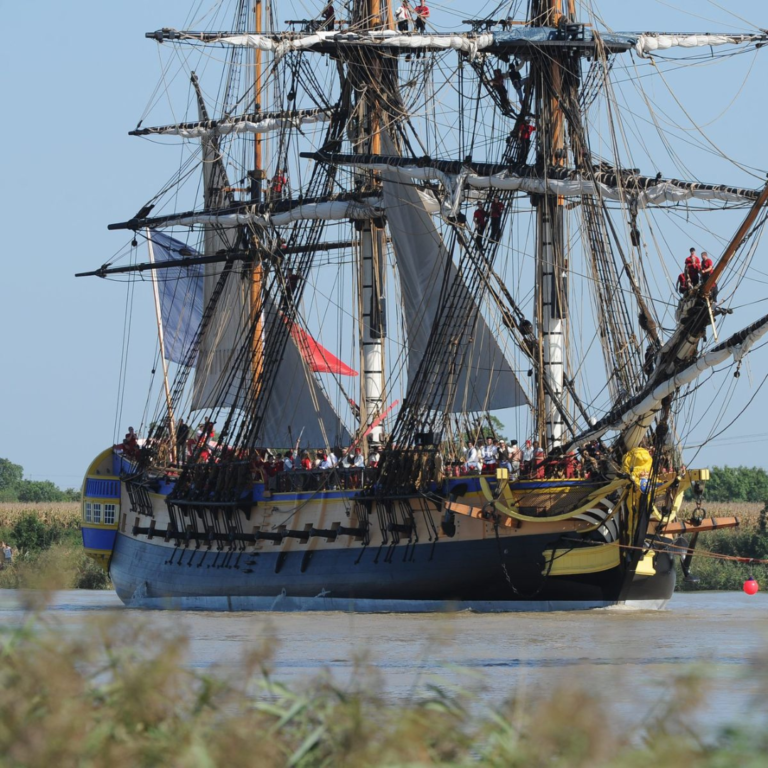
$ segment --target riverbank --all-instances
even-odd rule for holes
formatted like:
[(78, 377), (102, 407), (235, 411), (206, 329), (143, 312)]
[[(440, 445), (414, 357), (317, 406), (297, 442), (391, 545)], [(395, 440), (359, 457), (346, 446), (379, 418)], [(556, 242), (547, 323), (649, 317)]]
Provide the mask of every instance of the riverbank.
[(44, 503), (14, 503), (0, 503), (0, 539), (10, 544), (14, 553), (11, 564), (0, 569), (0, 588), (21, 588), (55, 590), (68, 589), (111, 589), (111, 582), (103, 570), (84, 554), (80, 530), (80, 504), (76, 502)]
[[(72, 502), (46, 504), (24, 503), (0, 503), (0, 539), (10, 542), (16, 553), (11, 567), (0, 570), (0, 588), (103, 589), (112, 588), (107, 575), (83, 553), (79, 528), (80, 520), (80, 504)], [(741, 564), (707, 557), (706, 553), (768, 559), (768, 533), (766, 525), (765, 505), (757, 503), (719, 503), (705, 503), (706, 516), (737, 516), (741, 522), (738, 528), (705, 533), (700, 536), (697, 549), (700, 554), (693, 559), (692, 574), (700, 581), (687, 583), (678, 572), (678, 591), (712, 590), (739, 590), (750, 575), (755, 577), (763, 588), (768, 588), (768, 566)], [(689, 503), (684, 511), (685, 517), (690, 516), (693, 505)]]
[[(766, 505), (761, 503), (739, 502), (732, 503), (718, 502), (704, 503), (706, 517), (737, 517), (740, 522), (740, 527), (703, 533), (699, 536), (696, 555), (692, 561), (691, 573), (699, 582), (688, 582), (684, 580), (678, 560), (678, 591), (741, 590), (745, 580), (753, 575), (763, 589), (768, 588), (768, 565), (749, 565), (715, 558), (707, 557), (707, 553), (730, 556), (747, 557), (768, 561), (768, 533), (765, 509)], [(685, 517), (689, 516), (694, 504), (687, 504), (684, 508)]]

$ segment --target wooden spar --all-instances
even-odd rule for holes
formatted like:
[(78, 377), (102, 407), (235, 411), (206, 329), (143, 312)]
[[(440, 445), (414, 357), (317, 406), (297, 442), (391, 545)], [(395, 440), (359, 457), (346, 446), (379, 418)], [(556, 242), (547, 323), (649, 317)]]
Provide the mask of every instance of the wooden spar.
[[(163, 377), (168, 415), (170, 435), (170, 450), (171, 460), (175, 462), (175, 450), (176, 446), (175, 425), (173, 406), (168, 374), (168, 367), (165, 353), (164, 334), (156, 271), (152, 269), (151, 274), (158, 331), (159, 348), (163, 373)], [(155, 264), (153, 244), (150, 229), (146, 230), (149, 260), (151, 264)]]
[(765, 205), (768, 200), (768, 183), (766, 185), (750, 210), (741, 226), (727, 247), (720, 260), (714, 268), (712, 273), (702, 287), (702, 296), (708, 296), (713, 287), (744, 240), (755, 220), (761, 208)]
[[(257, 398), (260, 392), (263, 369), (263, 327), (262, 312), (263, 290), (263, 267), (258, 259), (253, 262), (251, 270), (250, 303), (250, 323), (252, 330), (252, 358), (251, 370), (253, 399)], [(262, 153), (261, 137), (254, 135), (254, 153), (253, 196), (255, 202), (260, 202), (261, 195)], [(254, 111), (257, 111), (261, 96), (262, 76), (262, 51), (255, 47), (254, 52)], [(262, 0), (255, 0), (253, 10), (256, 36), (262, 33)], [(258, 243), (253, 245), (258, 248)]]

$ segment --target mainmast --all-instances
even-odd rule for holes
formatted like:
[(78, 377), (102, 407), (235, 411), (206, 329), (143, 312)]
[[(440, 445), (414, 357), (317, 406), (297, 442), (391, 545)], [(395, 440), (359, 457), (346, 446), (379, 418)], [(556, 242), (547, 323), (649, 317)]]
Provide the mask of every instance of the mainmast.
[[(363, 433), (382, 412), (384, 404), (384, 349), (385, 323), (382, 290), (384, 272), (386, 240), (382, 222), (366, 219), (361, 222), (360, 239), (360, 258), (361, 262), (360, 285), (360, 320), (363, 374), (362, 379), (360, 426)], [(368, 69), (370, 79), (363, 100), (358, 104), (361, 129), (358, 138), (356, 151), (374, 155), (381, 155), (381, 134), (382, 126), (379, 104), (372, 94), (377, 84), (381, 82), (381, 57), (374, 53)], [(367, 30), (382, 28), (382, 15), (381, 0), (359, 0), (355, 3), (354, 26)], [(371, 442), (378, 445), (382, 442), (382, 428), (379, 424), (371, 430)]]
[[(552, 194), (540, 195), (536, 205), (537, 232), (536, 251), (536, 316), (538, 328), (540, 377), (537, 392), (537, 430), (541, 444), (548, 452), (561, 445), (565, 426), (558, 404), (563, 401), (568, 308), (567, 277), (568, 266), (564, 251), (563, 198)], [(535, 93), (535, 113), (538, 117), (537, 130), (538, 141), (537, 166), (544, 169), (565, 165), (565, 122), (561, 106), (562, 92), (562, 68), (557, 53), (553, 52), (531, 62), (531, 75)], [(556, 27), (574, 19), (574, 0), (532, 0), (532, 21), (534, 26)], [(568, 17), (564, 15), (564, 4), (568, 4)]]

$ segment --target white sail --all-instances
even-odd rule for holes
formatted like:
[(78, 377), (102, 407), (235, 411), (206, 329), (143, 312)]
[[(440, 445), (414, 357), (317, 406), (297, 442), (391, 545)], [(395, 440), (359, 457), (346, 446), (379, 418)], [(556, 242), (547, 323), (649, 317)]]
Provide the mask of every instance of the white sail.
[[(452, 282), (456, 276), (456, 268), (417, 191), (407, 176), (390, 167), (384, 172), (383, 194), (389, 230), (393, 241), (399, 271), (409, 349), (408, 382), (413, 381), (424, 354), (439, 307), (440, 290), (446, 265), (450, 273), (448, 280)], [(443, 405), (452, 412), (500, 409), (524, 404), (528, 402), (492, 331), (480, 313), (473, 329), (467, 329), (463, 343), (469, 346), (459, 379), (455, 401)]]

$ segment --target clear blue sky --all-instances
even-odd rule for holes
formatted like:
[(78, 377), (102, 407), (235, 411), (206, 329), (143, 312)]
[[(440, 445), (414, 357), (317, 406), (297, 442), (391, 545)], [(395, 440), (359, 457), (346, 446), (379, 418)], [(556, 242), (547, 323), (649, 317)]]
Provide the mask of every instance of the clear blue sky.
[[(27, 478), (50, 479), (63, 487), (78, 485), (93, 455), (113, 442), (126, 291), (125, 284), (73, 277), (74, 273), (101, 265), (126, 243), (124, 233), (107, 233), (106, 224), (131, 217), (170, 175), (176, 161), (173, 150), (128, 137), (126, 132), (136, 125), (160, 76), (156, 43), (144, 39), (144, 32), (165, 26), (184, 28), (192, 3), (187, 0), (124, 0), (67, 2), (1, 2), (5, 33), (0, 62), (4, 119), (0, 125), (4, 160), (2, 191), (3, 273), (0, 282), (0, 315), (3, 345), (0, 391), (4, 422), (0, 437), (0, 455), (24, 466)], [(712, 141), (743, 164), (768, 169), (766, 82), (768, 78), (768, 49), (722, 64), (669, 75), (670, 82)], [(711, 31), (768, 27), (768, 4), (763, 0), (743, 0), (739, 3), (642, 0), (630, 3), (607, 0), (599, 4), (604, 20), (616, 30)], [(742, 464), (767, 466), (768, 426), (764, 415), (768, 386), (731, 430), (732, 441), (714, 443), (698, 455), (696, 464)], [(149, 286), (138, 286), (137, 302), (148, 311), (135, 313), (132, 349), (137, 350), (130, 360), (121, 432), (143, 412), (155, 336)], [(677, 145), (682, 161), (698, 178), (755, 187), (759, 182), (726, 163), (683, 143)], [(752, 359), (723, 418), (724, 425), (741, 409), (768, 371), (768, 350), (761, 350)], [(434, 24), (443, 31), (469, 14), (480, 16), (495, 5), (449, 1), (432, 5)], [(322, 2), (280, 2), (282, 19), (317, 14)], [(730, 333), (768, 309), (766, 304), (747, 307), (728, 323)], [(745, 290), (745, 303), (765, 298), (765, 286), (755, 282)], [(708, 222), (726, 236), (733, 227), (723, 213)], [(688, 232), (673, 244), (682, 254)], [(670, 164), (657, 169), (678, 176)], [(737, 6), (741, 21), (726, 9)], [(765, 262), (762, 248), (754, 264)]]

